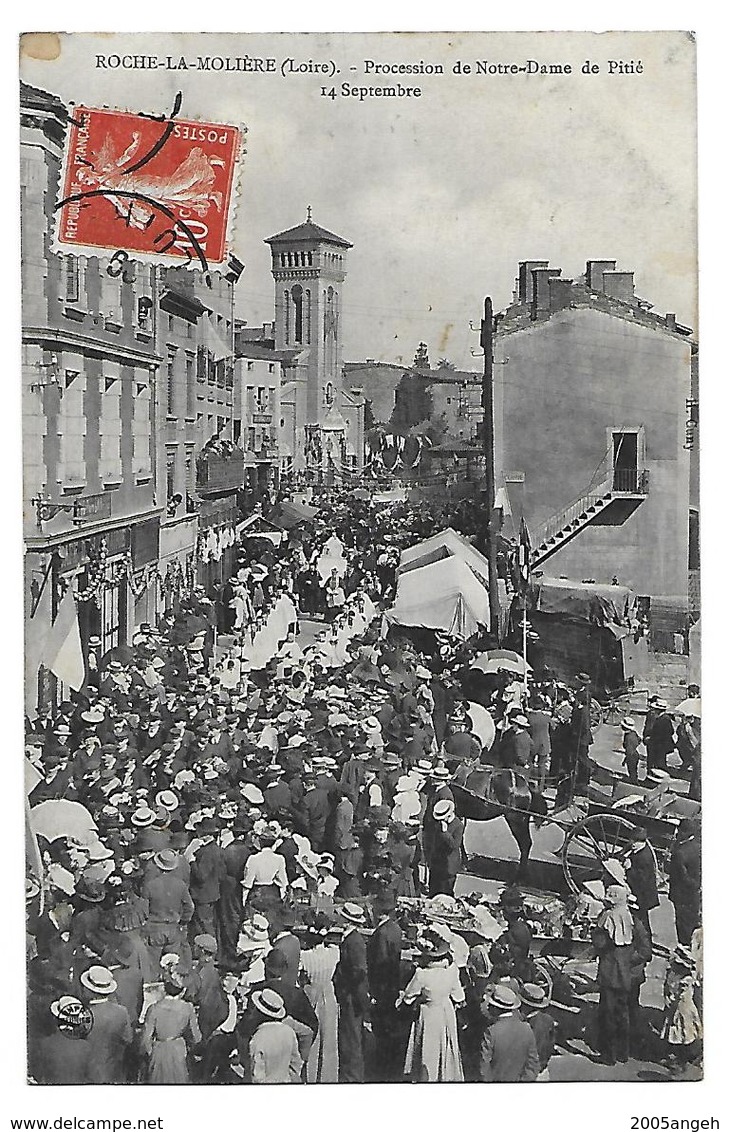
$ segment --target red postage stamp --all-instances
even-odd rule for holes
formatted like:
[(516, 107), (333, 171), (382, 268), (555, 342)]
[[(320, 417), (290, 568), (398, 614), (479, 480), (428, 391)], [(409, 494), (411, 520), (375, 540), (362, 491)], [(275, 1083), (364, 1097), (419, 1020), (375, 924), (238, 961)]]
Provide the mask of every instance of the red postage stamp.
[(198, 267), (221, 263), (226, 259), (232, 204), (242, 127), (177, 119), (174, 114), (160, 118), (135, 113), (79, 106), (74, 108), (68, 128), (56, 233), (58, 248), (122, 250), (171, 262), (185, 261)]

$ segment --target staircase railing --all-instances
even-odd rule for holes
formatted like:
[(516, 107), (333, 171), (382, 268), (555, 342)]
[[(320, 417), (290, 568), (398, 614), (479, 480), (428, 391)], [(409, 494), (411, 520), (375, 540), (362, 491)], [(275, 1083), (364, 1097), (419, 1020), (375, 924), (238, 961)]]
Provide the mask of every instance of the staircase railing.
[(599, 485), (572, 502), (565, 508), (552, 515), (538, 530), (536, 546), (541, 546), (577, 519), (591, 507), (599, 504), (611, 489), (611, 479), (609, 478)]

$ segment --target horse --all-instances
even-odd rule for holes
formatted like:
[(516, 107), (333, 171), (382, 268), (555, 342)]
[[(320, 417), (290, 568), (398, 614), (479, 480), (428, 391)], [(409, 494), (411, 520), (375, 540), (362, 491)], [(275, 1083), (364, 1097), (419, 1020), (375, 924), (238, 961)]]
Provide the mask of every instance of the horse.
[(501, 816), (505, 818), (520, 853), (518, 875), (522, 876), (526, 873), (532, 847), (531, 819), (547, 815), (547, 805), (543, 796), (532, 788), (527, 777), (521, 771), (465, 761), (456, 771), (449, 784), (453, 794), (457, 815), (465, 820), (488, 821)]

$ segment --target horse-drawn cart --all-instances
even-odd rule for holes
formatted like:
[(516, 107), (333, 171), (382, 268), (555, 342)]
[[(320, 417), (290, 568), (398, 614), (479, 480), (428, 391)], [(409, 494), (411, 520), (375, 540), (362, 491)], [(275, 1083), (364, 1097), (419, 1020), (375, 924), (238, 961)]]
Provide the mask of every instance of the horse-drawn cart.
[(576, 802), (557, 814), (548, 814), (545, 798), (535, 791), (527, 776), (521, 771), (464, 763), (458, 769), (450, 783), (458, 815), (467, 820), (487, 821), (500, 816), (504, 817), (520, 849), (520, 870), (526, 871), (532, 844), (530, 821), (548, 822), (564, 831), (564, 839), (560, 852), (562, 869), (567, 886), (574, 893), (585, 892), (595, 895), (595, 885), (623, 879), (628, 856), (637, 836), (643, 834), (652, 850), (659, 870), (664, 871), (681, 819), (698, 816), (700, 806), (675, 792), (667, 785), (656, 790), (631, 785), (615, 780), (612, 797), (606, 793), (604, 801)]

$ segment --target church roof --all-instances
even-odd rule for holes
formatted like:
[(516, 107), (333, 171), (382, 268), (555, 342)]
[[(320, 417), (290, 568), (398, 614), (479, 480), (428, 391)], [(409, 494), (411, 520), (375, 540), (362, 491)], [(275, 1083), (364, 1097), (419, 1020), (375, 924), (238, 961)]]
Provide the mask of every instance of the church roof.
[(286, 243), (296, 241), (325, 242), (346, 248), (352, 248), (352, 244), (341, 237), (325, 229), (309, 220), (303, 223), (269, 238), (263, 241), (268, 244)]

